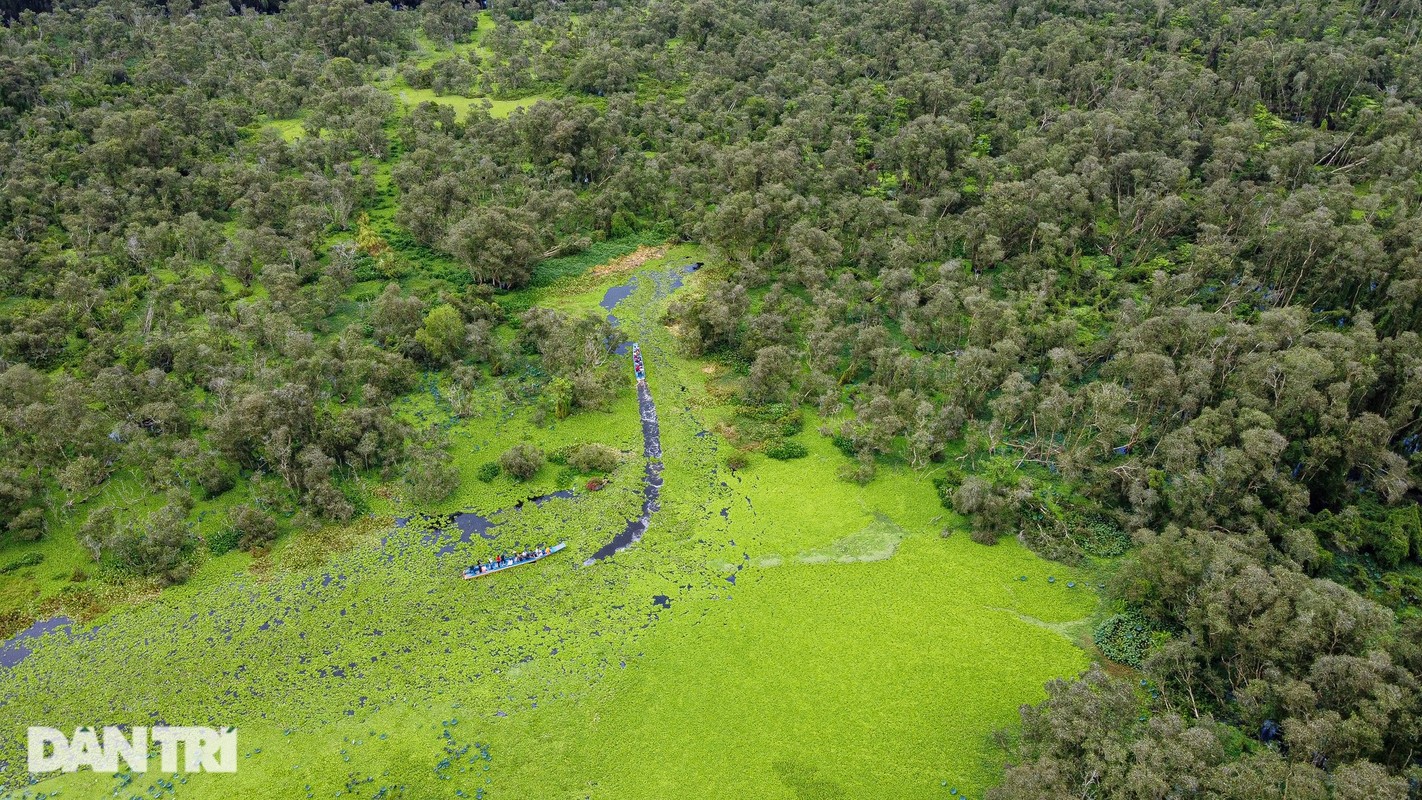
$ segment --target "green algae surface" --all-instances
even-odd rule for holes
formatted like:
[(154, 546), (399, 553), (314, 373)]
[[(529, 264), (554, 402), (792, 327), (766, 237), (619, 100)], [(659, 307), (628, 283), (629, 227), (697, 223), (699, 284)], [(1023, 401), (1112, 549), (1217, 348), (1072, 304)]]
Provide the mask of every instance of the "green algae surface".
[[(411, 508), (393, 488), (370, 487), (372, 515), (332, 534), (342, 546), (310, 554), (299, 536), (285, 541), (263, 570), (236, 554), (212, 560), (189, 583), (111, 615), (78, 637), (46, 639), (21, 664), (0, 674), (0, 761), (9, 761), (13, 796), (252, 798), (429, 798), (908, 797), (980, 796), (994, 769), (990, 733), (1013, 722), (1017, 706), (1042, 699), (1044, 682), (1087, 666), (1074, 632), (1097, 608), (1085, 579), (1014, 544), (974, 545), (959, 519), (939, 506), (929, 475), (888, 464), (863, 488), (835, 477), (845, 458), (808, 423), (798, 437), (807, 457), (781, 462), (753, 454), (745, 470), (724, 467), (726, 443), (709, 430), (732, 412), (707, 391), (703, 364), (682, 358), (659, 320), (672, 287), (666, 270), (698, 252), (676, 248), (638, 271), (636, 290), (614, 310), (629, 338), (641, 343), (660, 420), (664, 464), (661, 504), (642, 542), (604, 561), (583, 562), (640, 513), (643, 463), (630, 362), (628, 388), (608, 410), (535, 425), (531, 404), (512, 403), (494, 382), (456, 419), (436, 381), (405, 400), (402, 414), (448, 427), (464, 479), (460, 494), (436, 509)], [(21, 787), (25, 726), (156, 725), (236, 726), (240, 753), (236, 774), (72, 774)], [(599, 440), (625, 453), (607, 488), (591, 493), (551, 464), (527, 483), (477, 481), (478, 467), (518, 440), (548, 447)], [(492, 554), (565, 539), (569, 550), (529, 566), (472, 581), (459, 580), (463, 565)], [(621, 276), (528, 298), (572, 310), (592, 307)], [(469, 508), (485, 515), (495, 526), (465, 542), (438, 514)], [(574, 496), (515, 508), (518, 500), (568, 487)]]

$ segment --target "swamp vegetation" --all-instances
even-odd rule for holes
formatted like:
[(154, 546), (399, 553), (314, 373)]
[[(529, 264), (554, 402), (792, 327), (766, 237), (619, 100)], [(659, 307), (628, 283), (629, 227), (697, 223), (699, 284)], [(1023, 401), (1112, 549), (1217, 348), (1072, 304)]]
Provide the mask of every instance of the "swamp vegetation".
[[(14, 797), (180, 796), (243, 797), (906, 797), (1418, 800), (1422, 793), (1422, 48), (1417, 0), (1235, 6), (1210, 0), (829, 4), (793, 0), (423, 3), (414, 8), (341, 0), (261, 4), (81, 0), (15, 16), (0, 41), (0, 638), (69, 617), (73, 631), (28, 639), (0, 671), (0, 785)], [(66, 775), (34, 785), (23, 770), (24, 727), (157, 723), (237, 725), (243, 744), (238, 776)], [(570, 552), (474, 583), (457, 579), (467, 562), (564, 539)], [(640, 341), (660, 422), (661, 457), (646, 453), (625, 341)], [(646, 536), (615, 556), (584, 563), (645, 511), (644, 479), (664, 481)]]

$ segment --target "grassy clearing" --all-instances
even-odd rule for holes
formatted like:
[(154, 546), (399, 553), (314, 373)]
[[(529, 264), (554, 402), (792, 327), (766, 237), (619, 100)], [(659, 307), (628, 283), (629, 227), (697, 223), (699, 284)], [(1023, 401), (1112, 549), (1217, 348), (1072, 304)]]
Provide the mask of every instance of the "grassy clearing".
[[(79, 542), (79, 528), (87, 510), (110, 505), (121, 519), (137, 519), (161, 507), (165, 501), (162, 494), (152, 492), (139, 476), (124, 471), (114, 475), (97, 490), (75, 501), (75, 511), (62, 514), (58, 508), (49, 515), (49, 530), (39, 542), (12, 542), (5, 546), (0, 568), (23, 559), (41, 557), (40, 563), (0, 574), (0, 617), (15, 620), (39, 619), (59, 613), (86, 619), (110, 606), (150, 592), (152, 587), (142, 581), (116, 585), (96, 579), (104, 569), (92, 562)], [(227, 509), (248, 499), (248, 485), (244, 484), (218, 498), (195, 502), (193, 530), (200, 538), (215, 534), (225, 525)], [(12, 631), (0, 630), (0, 637)]]
[[(645, 247), (651, 247), (663, 243), (667, 237), (658, 231), (650, 231), (595, 243), (579, 253), (569, 256), (545, 260), (536, 265), (532, 284), (537, 288), (565, 285), (604, 265), (611, 265)], [(601, 283), (604, 275), (591, 276)]]
[(606, 490), (640, 492), (641, 432), (634, 393), (630, 386), (604, 411), (585, 411), (563, 420), (550, 419), (543, 426), (532, 424), (527, 408), (521, 412), (512, 408), (505, 395), (491, 386), (473, 396), (469, 415), (456, 419), (450, 404), (453, 389), (436, 384), (427, 376), (423, 392), (403, 400), (397, 410), (405, 420), (415, 425), (447, 426), (452, 452), (462, 475), (461, 485), (454, 495), (431, 508), (415, 509), (402, 502), (397, 493), (373, 499), (373, 511), (403, 516), (420, 510), (437, 514), (469, 509), (486, 515), (527, 498), (576, 487), (576, 478), (552, 462), (527, 481), (517, 481), (502, 473), (492, 483), (484, 483), (475, 477), (480, 466), (497, 460), (500, 455), (515, 444), (530, 443), (550, 451), (569, 445), (594, 442), (605, 444), (624, 453), (624, 464), (612, 477)]
[[(721, 465), (726, 443), (706, 430), (732, 412), (708, 393), (703, 364), (682, 358), (658, 320), (671, 284), (661, 270), (700, 254), (681, 246), (637, 272), (637, 290), (615, 310), (630, 337), (641, 341), (661, 421), (665, 458), (663, 506), (640, 545), (589, 567), (581, 563), (640, 510), (641, 441), (630, 384), (611, 409), (541, 426), (494, 381), (480, 388), (467, 414), (455, 420), (448, 388), (431, 380), (399, 409), (413, 421), (447, 426), (465, 479), (460, 495), (431, 512), (473, 507), (498, 521), (492, 543), (477, 537), (448, 557), (435, 552), (455, 538), (419, 522), (395, 529), (392, 519), (415, 512), (393, 491), (371, 486), (372, 515), (340, 529), (290, 538), (260, 564), (236, 554), (210, 561), (190, 583), (108, 617), (86, 637), (42, 642), (33, 656), (0, 679), (0, 760), (18, 761), (25, 726), (37, 719), (61, 728), (105, 722), (237, 725), (241, 739), (237, 775), (190, 775), (169, 794), (183, 798), (418, 797), (669, 797), (878, 797), (979, 796), (989, 770), (988, 733), (1012, 721), (1016, 705), (1040, 699), (1044, 680), (1080, 670), (1087, 660), (1071, 639), (1074, 623), (1093, 613), (1097, 597), (1073, 576), (1009, 541), (996, 547), (976, 546), (937, 503), (929, 477), (888, 465), (864, 488), (836, 480), (843, 456), (805, 425), (806, 458), (782, 463), (753, 454), (748, 468), (732, 474)], [(526, 483), (474, 480), (478, 466), (519, 440), (547, 447), (601, 441), (629, 454), (607, 489), (514, 511), (512, 503), (569, 482), (554, 464)], [(529, 567), (466, 583), (456, 578), (461, 565), (493, 553), (565, 538), (570, 551)], [(142, 795), (159, 776), (125, 779), (82, 773), (47, 780), (35, 789), (77, 797)], [(596, 309), (609, 283), (577, 277), (523, 298), (569, 310)]]
[(263, 127), (274, 130), (280, 134), (285, 141), (293, 142), (305, 136), (306, 132), (301, 118), (290, 118), (273, 120), (266, 122)]
[[(541, 99), (550, 99), (543, 94), (514, 99), (497, 99), (476, 95), (440, 94), (431, 89), (413, 89), (402, 79), (387, 71), (378, 83), (408, 110), (424, 102), (438, 103), (452, 108), (458, 120), (463, 121), (476, 109), (485, 108), (493, 119), (506, 118), (516, 110), (529, 107)], [(421, 32), (417, 38), (417, 51), (412, 62), (420, 69), (427, 68), (442, 60), (467, 54), (483, 59), (491, 58), (493, 54), (479, 43), (481, 36), (495, 26), (488, 13), (479, 13), (477, 29), (468, 41), (442, 45), (431, 41)], [(307, 136), (303, 118), (299, 115), (291, 118), (268, 120), (253, 126), (253, 130), (273, 129), (289, 144)]]
[(485, 108), (492, 118), (506, 118), (516, 110), (530, 106), (546, 97), (537, 95), (516, 99), (495, 99), (484, 97), (470, 97), (448, 94), (441, 95), (430, 89), (414, 89), (407, 86), (397, 86), (389, 90), (398, 100), (408, 108), (413, 108), (423, 102), (439, 103), (453, 108), (457, 119), (463, 122), (475, 108)]

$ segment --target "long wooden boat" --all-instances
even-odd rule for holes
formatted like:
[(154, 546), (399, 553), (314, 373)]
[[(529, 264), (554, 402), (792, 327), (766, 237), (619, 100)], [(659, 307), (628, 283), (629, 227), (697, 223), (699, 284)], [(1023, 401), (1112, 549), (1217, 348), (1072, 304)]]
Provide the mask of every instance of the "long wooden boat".
[(632, 349), (634, 369), (638, 382), (645, 381), (645, 371), (639, 345), (635, 342)]
[(566, 542), (561, 542), (551, 547), (543, 548), (531, 551), (529, 555), (520, 554), (510, 558), (502, 558), (469, 566), (464, 572), (462, 578), (467, 579), (473, 579), (534, 562), (560, 551), (566, 547)]

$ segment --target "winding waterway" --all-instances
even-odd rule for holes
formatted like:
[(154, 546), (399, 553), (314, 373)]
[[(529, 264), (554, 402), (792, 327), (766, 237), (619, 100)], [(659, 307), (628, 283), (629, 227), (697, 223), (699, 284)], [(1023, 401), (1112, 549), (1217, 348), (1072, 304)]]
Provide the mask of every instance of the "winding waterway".
[[(655, 404), (646, 381), (639, 381), (637, 387), (639, 411), (643, 430), (645, 467), (642, 510), (639, 517), (628, 522), (626, 528), (584, 562), (586, 566), (638, 543), (649, 527), (652, 515), (660, 509), (660, 493), (663, 485), (660, 432)], [(638, 278), (634, 277), (626, 283), (608, 289), (600, 305), (609, 312), (608, 320), (620, 325), (619, 319), (611, 313), (619, 303), (631, 296), (637, 287)], [(665, 282), (657, 280), (658, 293), (670, 293), (683, 286), (683, 276), (700, 268), (701, 262), (696, 262), (672, 268), (654, 277), (665, 277)], [(624, 354), (630, 347), (631, 342), (620, 345), (616, 352)]]

